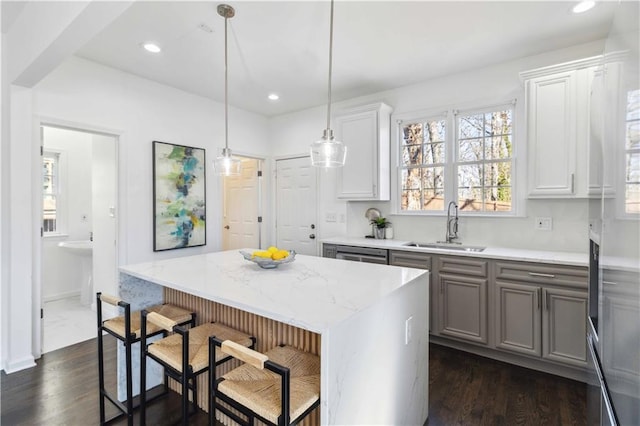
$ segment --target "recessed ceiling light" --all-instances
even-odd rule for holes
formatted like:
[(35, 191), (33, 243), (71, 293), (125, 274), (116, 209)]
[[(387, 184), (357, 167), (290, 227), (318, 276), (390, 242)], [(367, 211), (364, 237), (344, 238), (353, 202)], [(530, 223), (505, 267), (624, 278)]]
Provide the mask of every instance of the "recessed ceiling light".
[(159, 53), (161, 52), (161, 48), (156, 44), (151, 42), (147, 42), (142, 44), (142, 47), (149, 52), (154, 53)]
[(274, 101), (279, 99), (279, 95), (275, 94), (276, 93), (272, 93), (268, 95), (268, 99), (272, 100)]
[(582, 13), (591, 9), (596, 5), (595, 1), (591, 0), (585, 0), (581, 1), (576, 5), (572, 8), (572, 12), (578, 14), (578, 13)]

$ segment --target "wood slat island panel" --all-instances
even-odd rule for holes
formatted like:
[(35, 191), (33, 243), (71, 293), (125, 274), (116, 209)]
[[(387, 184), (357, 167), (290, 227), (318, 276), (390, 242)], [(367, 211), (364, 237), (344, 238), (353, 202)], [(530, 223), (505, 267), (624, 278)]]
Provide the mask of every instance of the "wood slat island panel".
[[(256, 350), (263, 353), (280, 344), (286, 344), (320, 356), (321, 337), (319, 334), (221, 304), (169, 288), (164, 288), (164, 299), (166, 303), (171, 303), (192, 310), (197, 313), (197, 325), (214, 321), (233, 327), (257, 338)], [(208, 383), (207, 374), (198, 377), (198, 405), (206, 411), (208, 404)], [(320, 411), (318, 407), (300, 424), (306, 426), (316, 426), (320, 424)], [(223, 374), (240, 365), (238, 361), (234, 360), (218, 367), (218, 373)], [(222, 414), (218, 413), (219, 421), (226, 425), (236, 424)], [(170, 386), (175, 391), (180, 392), (179, 386), (173, 380)]]

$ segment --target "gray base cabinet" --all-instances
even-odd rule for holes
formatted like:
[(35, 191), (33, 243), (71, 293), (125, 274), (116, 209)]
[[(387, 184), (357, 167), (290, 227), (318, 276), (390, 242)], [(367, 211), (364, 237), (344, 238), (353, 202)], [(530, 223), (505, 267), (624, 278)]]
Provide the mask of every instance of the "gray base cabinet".
[(543, 357), (552, 360), (586, 368), (587, 362), (586, 349), (586, 322), (588, 305), (586, 292), (559, 289), (543, 288), (544, 303), (543, 326)]
[(502, 349), (534, 356), (541, 356), (541, 318), (540, 287), (536, 286), (503, 282), (496, 282), (495, 293), (496, 316), (495, 323), (496, 347)]
[(487, 343), (487, 303), (486, 299), (487, 291), (487, 280), (457, 275), (439, 274), (440, 295), (439, 299), (440, 319), (439, 335), (446, 335), (478, 343)]
[(535, 356), (573, 366), (586, 367), (586, 331), (587, 309), (586, 269), (556, 265), (546, 265), (499, 261), (495, 263), (496, 282), (495, 287), (495, 302), (496, 306), (495, 329), (496, 348), (513, 352)]
[(438, 315), (438, 334), (453, 337), (475, 343), (488, 344), (488, 306), (487, 302), (488, 282), (488, 260), (465, 257), (442, 256), (437, 258), (437, 265), (439, 290), (437, 311)]
[[(587, 268), (534, 262), (527, 262), (400, 250), (389, 250), (389, 265), (429, 270), (430, 296), (429, 333), (435, 340), (487, 356), (574, 378), (586, 368)], [(638, 317), (638, 308), (632, 311), (625, 306), (623, 297), (618, 300), (609, 300), (605, 304), (605, 314), (616, 317), (614, 321), (622, 331), (624, 322)], [(637, 370), (639, 364), (631, 366), (627, 358), (619, 354), (618, 370)], [(323, 256), (335, 258), (335, 245), (324, 244)], [(611, 281), (625, 281), (610, 277)]]

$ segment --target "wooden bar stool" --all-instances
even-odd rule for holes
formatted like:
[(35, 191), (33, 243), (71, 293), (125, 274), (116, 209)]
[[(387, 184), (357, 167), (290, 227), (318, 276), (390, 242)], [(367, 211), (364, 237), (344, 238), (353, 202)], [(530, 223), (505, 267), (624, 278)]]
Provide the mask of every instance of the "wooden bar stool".
[[(209, 370), (215, 370), (215, 367), (233, 358), (215, 349), (210, 354), (208, 340), (210, 336), (219, 336), (226, 340), (232, 341), (240, 347), (251, 348), (255, 346), (255, 338), (232, 328), (223, 325), (219, 323), (207, 323), (188, 329), (181, 326), (176, 322), (158, 313), (142, 310), (141, 365), (140, 424), (146, 425), (146, 358), (148, 357), (159, 363), (165, 369), (165, 381), (168, 376), (180, 383), (182, 395), (182, 424), (187, 426), (189, 413), (189, 390), (192, 390), (192, 400), (194, 412), (197, 408), (197, 376)], [(175, 332), (175, 334), (146, 345), (145, 331), (147, 327), (155, 325), (165, 330)]]
[[(133, 412), (134, 408), (133, 401), (132, 378), (132, 361), (131, 357), (132, 345), (141, 340), (141, 322), (139, 312), (131, 312), (130, 304), (117, 297), (98, 292), (96, 296), (97, 308), (97, 327), (99, 379), (99, 396), (100, 424), (102, 425), (124, 415), (128, 417), (128, 425), (133, 425)], [(115, 397), (109, 394), (105, 388), (104, 371), (103, 330), (123, 342), (125, 350), (126, 378), (126, 399), (123, 404)], [(171, 304), (164, 304), (151, 307), (146, 310), (159, 313), (172, 319), (182, 325), (195, 325), (195, 313)], [(123, 308), (125, 314), (108, 320), (102, 321), (102, 302)], [(109, 419), (105, 419), (105, 398), (119, 409), (120, 413)], [(157, 327), (147, 329), (147, 337), (167, 333), (164, 329)]]
[[(277, 346), (264, 354), (241, 346), (232, 341), (224, 341), (216, 336), (210, 338), (210, 354), (216, 346), (224, 353), (232, 356), (246, 363), (216, 379), (214, 367), (209, 372), (209, 426), (215, 426), (215, 411), (218, 409), (239, 424), (252, 425), (255, 418), (272, 425), (289, 425), (298, 423), (320, 404), (320, 357), (287, 345)], [(216, 397), (245, 415), (247, 419), (243, 419), (222, 405), (216, 403)]]

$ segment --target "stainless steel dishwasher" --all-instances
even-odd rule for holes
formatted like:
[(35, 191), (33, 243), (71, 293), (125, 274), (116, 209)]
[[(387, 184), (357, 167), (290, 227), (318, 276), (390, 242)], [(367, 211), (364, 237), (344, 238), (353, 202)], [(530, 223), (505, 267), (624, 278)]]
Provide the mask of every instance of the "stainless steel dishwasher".
[(362, 262), (381, 264), (388, 264), (388, 249), (371, 248), (337, 245), (336, 248), (336, 259), (341, 259)]

